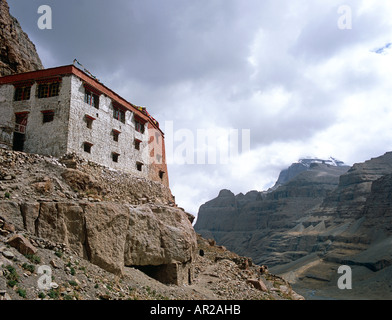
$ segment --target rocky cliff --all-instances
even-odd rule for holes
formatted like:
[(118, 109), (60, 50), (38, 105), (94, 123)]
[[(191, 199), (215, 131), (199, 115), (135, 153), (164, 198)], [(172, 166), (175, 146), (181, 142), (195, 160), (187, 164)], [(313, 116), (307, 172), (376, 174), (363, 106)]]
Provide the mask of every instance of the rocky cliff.
[[(194, 217), (177, 207), (169, 189), (161, 184), (116, 171), (70, 156), (60, 159), (0, 149), (0, 299), (59, 299), (63, 300), (162, 299), (210, 300), (221, 299), (302, 299), (283, 278), (270, 274), (268, 270), (252, 263), (251, 259), (240, 256), (197, 235), (190, 223)], [(41, 275), (39, 269), (44, 266), (49, 266), (53, 281), (48, 289), (43, 290), (37, 285)]]
[(1, 194), (0, 209), (0, 216), (20, 230), (25, 230), (35, 236), (64, 245), (69, 248), (77, 255), (115, 274), (122, 275), (126, 266), (141, 268), (157, 279), (165, 283), (181, 284), (191, 282), (193, 278), (192, 262), (194, 258), (196, 247), (196, 236), (188, 216), (184, 211), (176, 207), (170, 190), (161, 184), (104, 168), (94, 164), (68, 157), (59, 161), (55, 159), (15, 152), (0, 150), (0, 190)]
[(197, 222), (195, 226), (196, 231), (206, 237), (213, 237), (219, 243), (240, 254), (252, 257), (256, 263), (272, 266), (289, 262), (306, 253), (298, 247), (293, 249), (289, 246), (283, 250), (279, 239), (276, 235), (287, 231), (297, 226), (297, 220), (305, 216), (309, 210), (322, 203), (326, 195), (338, 186), (340, 176), (347, 171), (349, 167), (332, 166), (320, 163), (313, 163), (306, 170), (302, 170), (284, 184), (271, 192), (263, 192), (251, 191), (245, 195), (241, 194), (236, 196), (228, 190), (222, 190), (217, 198), (208, 202), (200, 207)]
[[(233, 196), (225, 202), (222, 195), (201, 207), (198, 222), (195, 227), (198, 232), (216, 238), (218, 243), (223, 244), (237, 252), (245, 252), (257, 262), (270, 265), (273, 272), (283, 276), (294, 284), (294, 288), (309, 298), (392, 298), (392, 292), (389, 279), (392, 271), (391, 232), (391, 194), (392, 152), (356, 165), (347, 170), (334, 173), (321, 170), (320, 164), (310, 170), (300, 173), (277, 189), (267, 193), (259, 193), (258, 200), (254, 198), (239, 206), (235, 200), (244, 196)], [(337, 270), (340, 265), (350, 265), (353, 271), (353, 282), (357, 290), (346, 291), (337, 289)], [(232, 231), (224, 228), (229, 219)], [(237, 224), (238, 219), (244, 222)], [(228, 191), (223, 193), (228, 197)], [(214, 217), (219, 217), (220, 223)]]
[(42, 63), (36, 51), (35, 45), (30, 40), (27, 34), (22, 29), (18, 21), (10, 15), (9, 8), (6, 0), (0, 0), (0, 76), (43, 69)]

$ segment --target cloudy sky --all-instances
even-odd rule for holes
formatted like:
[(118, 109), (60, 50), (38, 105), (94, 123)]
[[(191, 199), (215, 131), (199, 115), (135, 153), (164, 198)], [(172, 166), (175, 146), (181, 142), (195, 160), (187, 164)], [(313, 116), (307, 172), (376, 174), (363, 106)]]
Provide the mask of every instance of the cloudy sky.
[[(392, 7), (389, 0), (153, 0), (8, 0), (11, 11), (34, 42), (45, 68), (71, 64), (75, 58), (110, 88), (132, 103), (144, 106), (160, 123), (166, 134), (171, 188), (178, 204), (195, 215), (200, 205), (217, 196), (221, 189), (229, 189), (236, 193), (267, 189), (275, 182), (281, 170), (304, 156), (335, 157), (351, 165), (383, 154), (392, 150), (392, 109), (390, 99), (392, 91)], [(45, 4), (52, 8), (52, 29), (42, 31), (38, 26), (38, 8)], [(203, 133), (210, 137), (211, 133), (216, 135), (217, 141), (202, 139)], [(205, 164), (197, 156), (206, 152)], [(229, 153), (229, 159), (220, 156), (237, 149), (238, 153)], [(214, 163), (213, 158), (215, 151), (219, 155)]]

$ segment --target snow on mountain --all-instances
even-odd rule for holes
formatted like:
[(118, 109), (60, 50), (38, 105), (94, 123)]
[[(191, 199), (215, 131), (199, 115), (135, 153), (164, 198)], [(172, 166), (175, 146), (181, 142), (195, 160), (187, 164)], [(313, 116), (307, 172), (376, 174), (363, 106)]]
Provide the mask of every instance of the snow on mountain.
[(306, 157), (308, 158), (302, 158), (297, 162), (307, 167), (311, 167), (309, 166), (314, 163), (318, 163), (330, 165), (335, 166), (345, 166), (344, 162), (339, 160), (332, 157), (330, 157), (327, 159), (322, 159), (310, 157)]

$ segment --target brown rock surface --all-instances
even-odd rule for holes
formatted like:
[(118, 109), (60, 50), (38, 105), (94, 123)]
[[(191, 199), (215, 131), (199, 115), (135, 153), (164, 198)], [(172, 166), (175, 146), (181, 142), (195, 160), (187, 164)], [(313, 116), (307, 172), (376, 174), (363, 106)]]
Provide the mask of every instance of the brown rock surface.
[(43, 69), (42, 63), (36, 51), (35, 45), (30, 40), (27, 34), (24, 33), (18, 21), (9, 14), (9, 7), (6, 0), (1, 0), (0, 3), (0, 76)]
[(17, 234), (13, 236), (5, 243), (17, 249), (21, 254), (26, 255), (34, 255), (37, 251), (37, 249), (30, 243), (28, 239), (27, 240), (24, 236)]
[[(79, 256), (87, 259), (105, 269), (118, 275), (122, 275), (126, 266), (137, 267), (164, 282), (179, 284), (191, 282), (193, 278), (193, 270), (192, 265), (196, 248), (196, 236), (188, 214), (174, 205), (174, 198), (168, 188), (159, 183), (150, 181), (112, 170), (78, 159), (75, 169), (67, 169), (58, 159), (9, 151), (0, 149), (0, 170), (15, 177), (11, 180), (0, 180), (0, 187), (3, 191), (0, 195), (0, 216), (20, 230), (26, 230), (36, 236), (55, 243), (63, 244)], [(37, 182), (51, 181), (52, 185), (51, 191), (43, 193), (35, 187)]]

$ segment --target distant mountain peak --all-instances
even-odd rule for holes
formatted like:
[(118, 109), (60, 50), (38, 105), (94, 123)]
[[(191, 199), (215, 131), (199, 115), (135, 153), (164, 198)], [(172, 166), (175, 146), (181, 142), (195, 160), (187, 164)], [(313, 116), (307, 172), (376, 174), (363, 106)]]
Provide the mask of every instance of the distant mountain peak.
[(333, 157), (329, 157), (328, 159), (324, 159), (312, 157), (305, 157), (307, 158), (303, 158), (299, 159), (298, 163), (302, 164), (307, 167), (310, 167), (311, 164), (316, 163), (325, 164), (335, 166), (346, 166), (344, 162), (337, 159)]
[(349, 167), (344, 162), (337, 159), (331, 156), (327, 159), (318, 158), (318, 157), (309, 156), (309, 157), (302, 158), (297, 161), (289, 166), (288, 168), (281, 171), (278, 179), (274, 187), (270, 188), (269, 191), (277, 190), (276, 188), (288, 182), (294, 178), (303, 171), (307, 171), (313, 169), (315, 164), (319, 164), (334, 167)]

